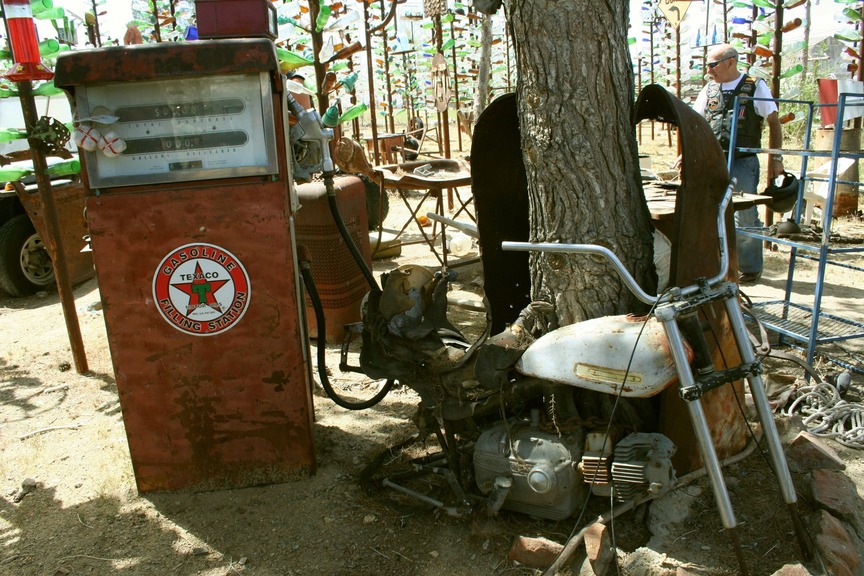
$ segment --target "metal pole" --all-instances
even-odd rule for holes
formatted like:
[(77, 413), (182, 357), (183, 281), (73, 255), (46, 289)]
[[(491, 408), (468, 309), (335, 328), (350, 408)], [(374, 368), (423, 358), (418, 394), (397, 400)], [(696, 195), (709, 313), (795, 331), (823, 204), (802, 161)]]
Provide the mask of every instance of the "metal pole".
[[(44, 156), (38, 148), (38, 144), (30, 137), (29, 141), (37, 186), (45, 209), (45, 220), (49, 237), (45, 240), (49, 246), (53, 245), (55, 249), (52, 260), (57, 285), (76, 369), (79, 374), (88, 373), (88, 365), (75, 307), (74, 295), (71, 288), (66, 257), (59, 224), (54, 196), (49, 177), (46, 172), (47, 166)], [(27, 133), (31, 133), (37, 121), (37, 111), (30, 81), (18, 82), (19, 95)]]
[[(449, 127), (449, 117), (448, 113), (449, 109), (449, 102), (448, 105), (443, 111), (439, 113), (440, 123), (442, 125), (444, 145), (444, 156), (447, 160), (451, 158)], [(434, 18), (436, 37), (436, 46), (438, 53), (442, 53), (442, 31), (441, 16), (437, 14)], [(452, 196), (448, 195), (448, 199), (452, 206)]]
[(460, 108), (459, 93), (459, 83), (457, 69), (455, 38), (455, 17), (450, 23), (451, 39), (455, 42), (451, 50), (453, 69), (455, 103), (455, 105), (457, 116), (457, 126), (458, 148), (460, 152), (463, 150), (461, 131), (459, 128), (459, 112)]
[[(654, 84), (654, 27), (657, 21), (658, 20), (652, 18), (651, 22), (649, 24), (649, 78), (650, 84)], [(653, 119), (651, 122), (651, 140), (654, 141), (655, 137), (655, 123)]]
[[(747, 576), (749, 573), (744, 559), (737, 527), (737, 523), (713, 443), (700, 398), (687, 401), (687, 406), (693, 428), (719, 513), (723, 526), (730, 537), (739, 566), (741, 576)], [(679, 378), (679, 389), (694, 388), (695, 380), (688, 361), (681, 332), (676, 321), (677, 312), (670, 306), (657, 308), (656, 316), (663, 326)]]
[(782, 50), (782, 44), (784, 9), (782, 3), (778, 3), (775, 12), (775, 31), (773, 47), (774, 48), (772, 72), (772, 94), (775, 98), (779, 98), (780, 94), (780, 81), (782, 58), (781, 52)]
[(373, 52), (371, 42), (371, 24), (368, 3), (363, 2), (364, 18), (365, 24), (364, 28), (365, 32), (367, 59), (367, 74), (369, 91), (370, 109), (370, 118), (373, 148), (373, 164), (377, 165), (381, 163), (380, 159), (376, 116), (377, 108), (374, 91), (374, 85)]
[(323, 117), (329, 106), (329, 98), (323, 89), (323, 85), (326, 72), (326, 67), (320, 60), (320, 53), (323, 47), (323, 33), (317, 31), (317, 19), (320, 12), (320, 7), (317, 0), (309, 0), (308, 2), (311, 27), (311, 36), (313, 51), (313, 66), (315, 74), (315, 81), (318, 109), (319, 114)]
[[(383, 43), (384, 72), (386, 87), (387, 115), (387, 124), (390, 134), (395, 133), (395, 127), (393, 115), (392, 92), (392, 88), (390, 74), (389, 55), (388, 34), (385, 26), (381, 31)], [(385, 20), (386, 14), (383, 0), (380, 5), (382, 22)]]

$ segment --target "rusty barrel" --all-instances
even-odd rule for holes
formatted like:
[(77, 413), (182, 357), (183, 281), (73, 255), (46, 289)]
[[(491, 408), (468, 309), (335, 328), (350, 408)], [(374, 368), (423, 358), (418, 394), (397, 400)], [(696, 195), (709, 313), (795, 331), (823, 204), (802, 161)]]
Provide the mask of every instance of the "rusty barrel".
[[(301, 207), (296, 216), (296, 235), (297, 243), (306, 247), (311, 257), (311, 271), (324, 311), (326, 326), (326, 341), (333, 343), (340, 343), (344, 334), (344, 325), (360, 321), (360, 304), (369, 287), (363, 275), (340, 234), (329, 207), (324, 182), (312, 182), (298, 185), (297, 190)], [(365, 190), (362, 180), (355, 176), (341, 176), (333, 179), (339, 211), (351, 237), (360, 250), (367, 264), (371, 268), (371, 260)], [(306, 315), (309, 335), (313, 338), (318, 338), (318, 328), (311, 302), (307, 294), (306, 301)]]

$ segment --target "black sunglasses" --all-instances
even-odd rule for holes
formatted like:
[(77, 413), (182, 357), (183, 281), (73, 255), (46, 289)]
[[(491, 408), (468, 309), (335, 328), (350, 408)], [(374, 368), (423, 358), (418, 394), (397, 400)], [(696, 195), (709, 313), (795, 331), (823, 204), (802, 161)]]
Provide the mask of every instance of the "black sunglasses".
[(707, 63), (707, 67), (711, 69), (715, 68), (717, 66), (724, 61), (734, 58), (734, 56), (729, 56), (716, 61), (710, 62)]

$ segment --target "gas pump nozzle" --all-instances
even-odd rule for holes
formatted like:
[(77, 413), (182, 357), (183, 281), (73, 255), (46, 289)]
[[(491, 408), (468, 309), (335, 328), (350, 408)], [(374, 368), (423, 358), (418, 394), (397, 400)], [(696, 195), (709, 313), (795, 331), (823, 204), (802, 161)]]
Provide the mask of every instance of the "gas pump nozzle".
[(290, 93), (286, 91), (286, 102), (292, 114), (297, 118), (298, 122), (291, 129), (292, 140), (311, 143), (315, 146), (320, 147), (321, 159), (321, 168), (304, 163), (302, 167), (310, 173), (322, 170), (323, 174), (329, 205), (339, 232), (374, 293), (381, 291), (362, 255), (353, 240), (341, 217), (336, 201), (336, 194), (333, 181), (335, 168), (329, 149), (329, 143), (333, 137), (333, 130), (324, 126), (322, 119), (318, 112), (313, 109), (305, 110)]
[(292, 132), (297, 131), (294, 140), (311, 143), (320, 149), (320, 167), (318, 161), (311, 165), (305, 164), (301, 166), (311, 173), (320, 170), (324, 172), (334, 172), (334, 164), (330, 154), (329, 144), (334, 134), (332, 129), (324, 127), (319, 113), (313, 109), (304, 110), (290, 92), (286, 92), (286, 100), (291, 112), (297, 119), (297, 124), (292, 128)]

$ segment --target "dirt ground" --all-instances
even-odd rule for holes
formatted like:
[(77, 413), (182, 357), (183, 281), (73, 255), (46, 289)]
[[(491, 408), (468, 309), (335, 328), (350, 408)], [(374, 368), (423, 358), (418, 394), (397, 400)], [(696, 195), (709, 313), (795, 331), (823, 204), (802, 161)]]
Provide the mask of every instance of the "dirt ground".
[[(95, 279), (75, 288), (76, 307), (91, 371), (81, 376), (75, 372), (57, 292), (53, 291), (22, 299), (0, 299), (0, 574), (28, 576), (101, 574), (222, 576), (230, 574), (360, 576), (410, 576), (502, 574), (539, 574), (536, 570), (508, 562), (507, 553), (516, 535), (541, 536), (563, 543), (569, 534), (608, 509), (608, 501), (592, 497), (583, 520), (548, 521), (506, 511), (493, 520), (484, 517), (454, 518), (427, 507), (409, 506), (381, 489), (365, 490), (358, 475), (377, 453), (415, 434), (412, 420), (419, 397), (409, 389), (396, 387), (380, 405), (357, 414), (337, 407), (316, 388), (314, 437), (318, 468), (314, 476), (286, 484), (212, 492), (139, 495), (136, 491)], [(754, 576), (768, 575), (798, 558), (788, 519), (766, 461), (756, 453), (724, 470), (741, 527), (742, 543)], [(735, 563), (705, 478), (679, 488), (669, 498), (691, 503), (688, 516), (676, 525), (669, 546), (656, 550), (661, 559), (653, 574), (674, 574), (678, 565), (699, 576), (736, 574)], [(635, 554), (651, 537), (646, 527), (651, 508), (646, 505), (615, 520), (612, 531), (619, 554), (618, 574), (649, 574)], [(829, 302), (861, 319), (862, 281), (847, 271), (831, 272)], [(754, 299), (776, 297), (785, 280), (787, 256), (782, 252), (769, 252), (763, 282), (745, 290)], [(847, 464), (847, 470), (864, 496), (864, 453), (830, 442)], [(375, 262), (376, 274), (402, 263), (434, 264), (427, 248), (412, 245), (398, 258)], [(456, 288), (476, 293), (482, 285), (482, 272), (475, 264), (457, 269)], [(768, 377), (788, 384), (802, 374), (798, 368), (769, 362)], [(793, 474), (804, 515), (812, 511), (807, 475)], [(812, 290), (814, 265), (801, 265), (799, 291)], [(456, 310), (458, 324), (478, 326), (480, 314)], [(864, 377), (854, 373), (850, 398), (861, 400)], [(861, 366), (862, 348), (850, 345), (844, 352)], [(35, 488), (22, 497), (19, 490), (26, 478), (35, 481)], [(797, 428), (778, 418), (779, 427), (793, 435)], [(329, 346), (328, 363), (336, 366), (336, 346)], [(395, 219), (401, 211), (396, 198), (390, 199)]]

